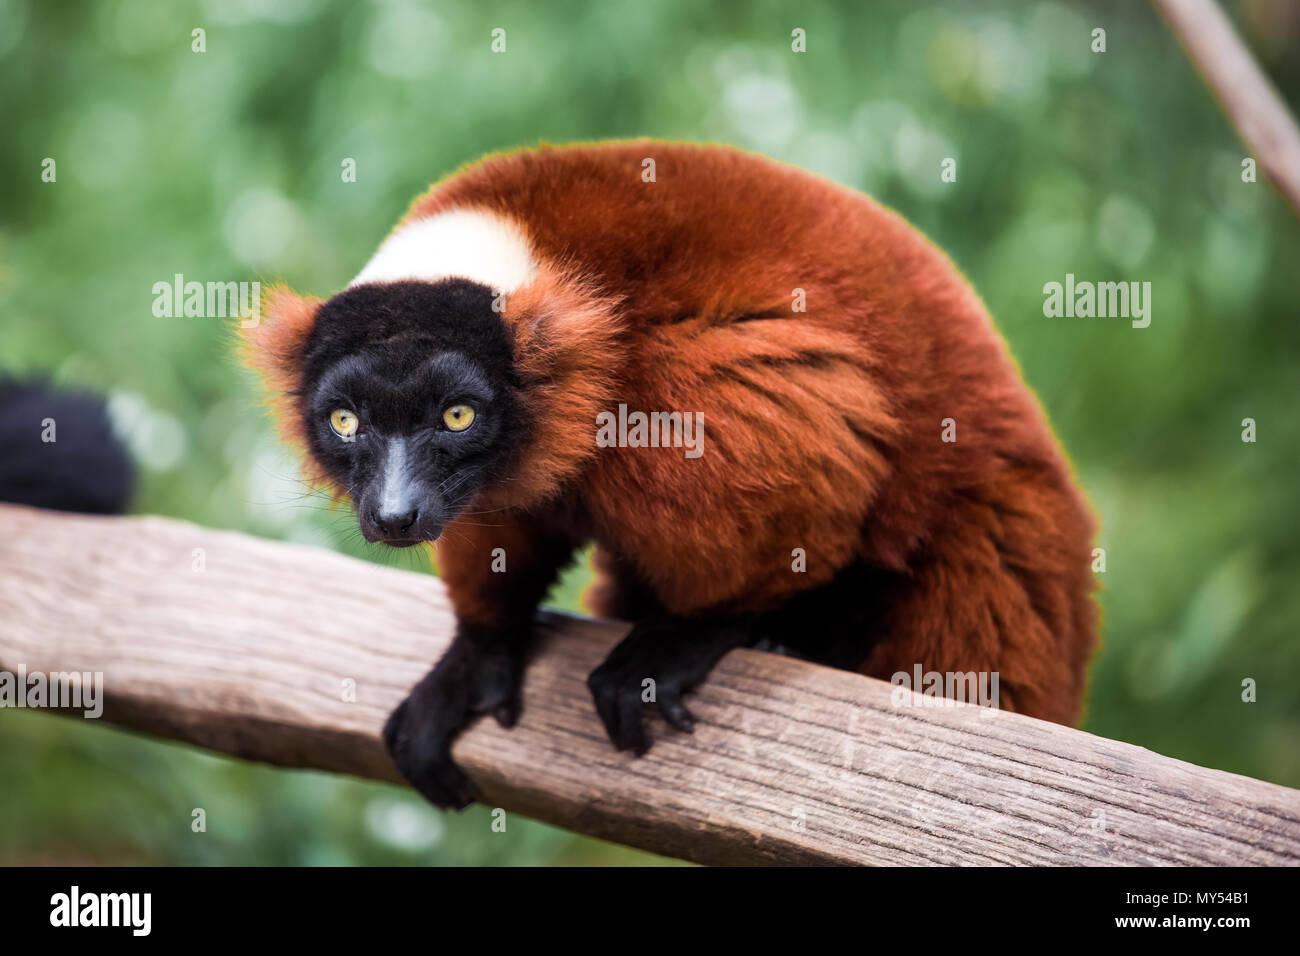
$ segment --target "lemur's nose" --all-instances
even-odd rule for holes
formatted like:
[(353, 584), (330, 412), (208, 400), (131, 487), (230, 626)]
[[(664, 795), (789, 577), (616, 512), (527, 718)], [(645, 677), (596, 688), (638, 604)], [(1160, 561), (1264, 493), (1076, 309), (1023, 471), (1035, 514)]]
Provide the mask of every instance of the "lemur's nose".
[(415, 524), (419, 513), (417, 508), (410, 508), (409, 510), (392, 512), (376, 511), (372, 517), (375, 525), (386, 535), (396, 535), (408, 530)]

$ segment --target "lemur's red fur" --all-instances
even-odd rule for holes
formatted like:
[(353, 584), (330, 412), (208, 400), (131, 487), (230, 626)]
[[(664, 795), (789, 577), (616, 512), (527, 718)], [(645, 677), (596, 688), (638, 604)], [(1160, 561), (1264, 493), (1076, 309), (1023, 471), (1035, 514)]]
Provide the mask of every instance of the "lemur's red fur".
[[(505, 480), (481, 493), (479, 506), (506, 509), (488, 526), (453, 521), (437, 544), (441, 571), (460, 616), (489, 622), (500, 612), (506, 576), (489, 574), (485, 553), (504, 545), (513, 560), (550, 547), (533, 528), (575, 527), (555, 515), (577, 510), (598, 551), (593, 611), (624, 614), (647, 595), (673, 614), (761, 611), (821, 583), (856, 558), (901, 573), (899, 588), (878, 599), (876, 634), (864, 635), (862, 672), (887, 679), (896, 670), (998, 671), (1003, 707), (1063, 723), (1077, 720), (1096, 624), (1089, 560), (1093, 523), (1040, 411), (972, 290), (946, 258), (907, 224), (868, 198), (791, 167), (731, 149), (644, 141), (525, 151), (490, 158), (445, 179), (412, 206), (407, 220), (454, 209), (488, 209), (520, 225), (542, 266), (534, 280), (504, 303), (534, 436)], [(694, 460), (673, 449), (597, 448), (595, 417), (623, 402), (633, 410), (703, 412), (706, 453)], [(292, 353), (315, 309), (282, 291), (273, 297), (252, 358), (278, 391), (293, 387)], [(807, 551), (807, 573), (791, 571), (796, 547)], [(940, 440), (946, 418), (955, 421), (956, 442)], [(654, 182), (642, 179), (644, 159), (654, 159)], [(806, 313), (792, 310), (796, 290), (804, 290)], [(280, 415), (294, 441), (294, 414)]]
[(300, 382), (301, 368), (299, 359), (322, 301), (315, 298), (300, 298), (285, 286), (275, 286), (262, 303), (262, 315), (256, 323), (241, 322), (241, 358), (258, 372), (268, 396), (267, 400), (283, 439), (301, 452), (305, 452), (306, 439), (302, 432), (302, 420), (294, 404), (294, 393)]

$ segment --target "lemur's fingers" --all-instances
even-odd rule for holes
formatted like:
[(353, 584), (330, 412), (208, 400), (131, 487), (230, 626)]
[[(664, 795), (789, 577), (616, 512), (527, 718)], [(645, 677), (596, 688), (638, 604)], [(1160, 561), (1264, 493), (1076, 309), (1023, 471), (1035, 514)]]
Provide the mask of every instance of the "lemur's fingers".
[(644, 721), (644, 706), (636, 683), (625, 682), (618, 689), (617, 694), (619, 721), (619, 732), (614, 742), (620, 750), (630, 750), (637, 756), (642, 756), (649, 750), (652, 742), (645, 730)]
[(642, 708), (638, 682), (629, 681), (621, 669), (606, 664), (594, 671), (588, 679), (588, 685), (592, 693), (597, 711), (614, 746), (620, 750), (630, 750), (640, 756), (650, 748), (650, 741), (644, 731)]
[(684, 693), (704, 680), (718, 659), (729, 650), (752, 642), (752, 632), (739, 621), (729, 620), (705, 622), (666, 618), (650, 618), (638, 623), (610, 653), (604, 663), (591, 674), (588, 681), (598, 713), (614, 745), (621, 750), (631, 750), (641, 756), (652, 744), (644, 728), (644, 703), (641, 695), (647, 679), (654, 680), (654, 697), (667, 724), (683, 732), (693, 733), (695, 718), (681, 700)]
[(451, 743), (470, 715), (465, 689), (457, 687), (449, 687), (446, 680), (437, 680), (440, 672), (435, 671), (422, 680), (388, 718), (383, 730), (383, 739), (400, 773), (429, 801), (440, 808), (462, 809), (477, 799), (477, 789), (450, 757)]
[(482, 658), (474, 675), (474, 695), (470, 706), (474, 713), (490, 713), (505, 728), (512, 727), (516, 723), (520, 711), (518, 667), (505, 656), (492, 656)]
[(408, 779), (416, 789), (432, 803), (440, 808), (461, 810), (476, 801), (479, 796), (477, 788), (473, 783), (448, 756), (421, 764)]
[(517, 722), (521, 708), (517, 692), (509, 699), (498, 706), (492, 711), (492, 715), (496, 719), (500, 726), (506, 729), (512, 728)]
[(477, 788), (451, 760), (448, 741), (441, 740), (418, 720), (418, 708), (411, 707), (409, 697), (390, 717), (384, 728), (384, 739), (398, 769), (413, 787), (438, 808), (462, 809), (477, 799)]
[(662, 716), (670, 726), (687, 733), (693, 733), (695, 718), (682, 702), (680, 690), (675, 685), (661, 686), (657, 689), (659, 708)]

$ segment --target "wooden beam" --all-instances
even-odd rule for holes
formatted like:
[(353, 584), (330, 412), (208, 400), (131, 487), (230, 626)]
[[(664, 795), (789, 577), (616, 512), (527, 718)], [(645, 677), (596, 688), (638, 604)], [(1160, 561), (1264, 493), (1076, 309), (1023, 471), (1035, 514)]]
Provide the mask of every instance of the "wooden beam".
[[(483, 719), (457, 742), (455, 757), (482, 789), (486, 803), (577, 831), (701, 863), (1022, 864), (1300, 864), (1300, 791), (1196, 766), (1064, 727), (972, 706), (929, 708), (892, 702), (888, 683), (755, 651), (733, 651), (690, 700), (699, 723), (693, 736), (671, 731), (655, 716), (656, 746), (642, 759), (614, 752), (604, 736), (583, 681), (627, 627), (547, 613), (539, 623), (544, 646), (527, 673), (524, 718), (512, 732)], [(452, 616), (437, 579), (384, 568), (323, 551), (163, 519), (73, 516), (0, 505), (0, 670), (103, 672), (106, 702), (104, 720), (250, 759), (397, 781), (378, 735), (385, 716), (444, 649), (452, 632)]]

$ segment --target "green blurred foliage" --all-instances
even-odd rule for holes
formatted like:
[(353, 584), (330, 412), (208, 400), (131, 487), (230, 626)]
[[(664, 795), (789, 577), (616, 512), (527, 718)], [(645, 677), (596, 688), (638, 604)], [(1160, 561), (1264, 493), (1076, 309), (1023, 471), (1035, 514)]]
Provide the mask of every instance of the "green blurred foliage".
[[(178, 273), (200, 281), (284, 280), (300, 291), (326, 296), (352, 277), (417, 193), (480, 154), (524, 145), (640, 135), (733, 143), (821, 172), (893, 206), (948, 252), (981, 294), (1055, 426), (1102, 520), (1104, 639), (1092, 671), (1086, 729), (1187, 760), (1300, 787), (1299, 497), (1295, 475), (1299, 232), (1294, 214), (1267, 184), (1241, 182), (1243, 147), (1179, 47), (1146, 4), (962, 3), (462, 3), (245, 0), (61, 4), (0, 0), (0, 95), (6, 124), (0, 154), (0, 371), (51, 370), (57, 381), (106, 389), (143, 468), (136, 510), (345, 550), (376, 561), (414, 562), (359, 545), (350, 516), (303, 495), (292, 459), (277, 447), (250, 378), (233, 360), (228, 322), (153, 317), (153, 285)], [(492, 835), (485, 808), (442, 816), (400, 788), (320, 774), (272, 770), (73, 721), (11, 711), (0, 718), (0, 862), (299, 863), (606, 863), (654, 859), (521, 820)], [(1043, 317), (1043, 286), (1065, 277), (1152, 282), (1153, 324)], [(1287, 99), (1300, 92), (1300, 28), (1291, 6), (1260, 0), (1230, 10)], [(572, 608), (586, 571), (568, 574), (554, 602)], [(957, 158), (957, 183), (939, 182), (942, 158)], [(1258, 443), (1240, 441), (1242, 418), (1258, 420)], [(1091, 29), (1107, 29), (1107, 52), (1089, 51)], [(1258, 680), (1258, 703), (1241, 702), (1242, 679)], [(207, 810), (208, 832), (190, 832), (192, 808)], [(490, 52), (492, 28), (507, 30), (507, 53)], [(807, 54), (790, 51), (793, 28), (807, 30)], [(57, 160), (57, 182), (39, 179), (45, 157)], [(206, 29), (206, 53), (191, 51), (193, 28)], [(342, 182), (343, 159), (356, 159), (357, 182)]]

